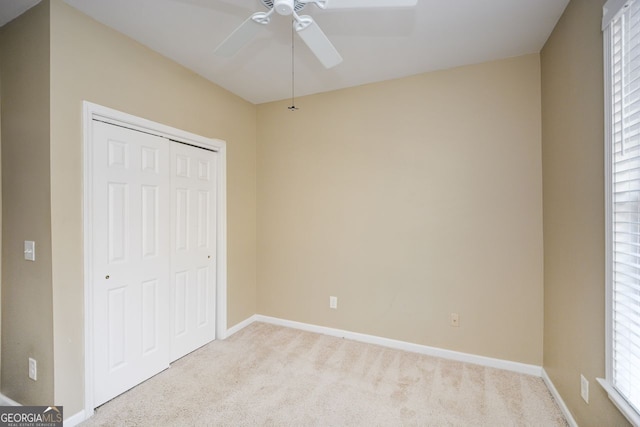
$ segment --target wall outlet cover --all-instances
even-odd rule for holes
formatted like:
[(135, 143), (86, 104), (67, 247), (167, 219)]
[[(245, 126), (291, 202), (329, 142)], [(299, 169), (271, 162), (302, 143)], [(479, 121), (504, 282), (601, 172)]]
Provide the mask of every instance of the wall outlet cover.
[(580, 378), (581, 380), (581, 396), (584, 401), (588, 404), (589, 402), (589, 381), (581, 374)]
[(458, 313), (451, 313), (450, 319), (450, 323), (452, 327), (459, 327), (460, 325), (459, 321), (459, 317)]
[(28, 366), (29, 368), (28, 372), (29, 378), (35, 381), (37, 381), (37, 363), (35, 359), (29, 357), (28, 362)]

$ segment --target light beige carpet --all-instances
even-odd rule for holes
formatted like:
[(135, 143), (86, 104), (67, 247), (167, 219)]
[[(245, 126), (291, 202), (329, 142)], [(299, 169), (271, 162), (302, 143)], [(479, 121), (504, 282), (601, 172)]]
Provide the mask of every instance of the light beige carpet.
[(227, 340), (214, 342), (174, 363), (171, 368), (97, 409), (95, 416), (82, 425), (88, 426), (263, 426), (566, 426), (562, 414), (540, 378), (432, 357), (261, 323), (254, 323)]

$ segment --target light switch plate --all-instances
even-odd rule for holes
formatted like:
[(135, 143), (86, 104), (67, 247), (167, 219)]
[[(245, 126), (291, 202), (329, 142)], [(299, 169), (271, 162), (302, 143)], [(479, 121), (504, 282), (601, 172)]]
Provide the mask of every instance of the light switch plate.
[(338, 300), (337, 297), (333, 296), (330, 296), (330, 303), (329, 305), (331, 309), (337, 309)]
[(33, 241), (24, 241), (24, 259), (30, 261), (35, 261), (35, 242)]

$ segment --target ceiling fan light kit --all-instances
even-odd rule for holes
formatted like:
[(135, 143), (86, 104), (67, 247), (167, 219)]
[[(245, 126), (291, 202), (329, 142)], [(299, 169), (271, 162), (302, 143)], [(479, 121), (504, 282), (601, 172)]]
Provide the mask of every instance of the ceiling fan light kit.
[(275, 12), (283, 16), (293, 16), (293, 28), (322, 64), (327, 68), (332, 68), (342, 62), (342, 58), (336, 49), (320, 27), (311, 16), (298, 14), (307, 4), (312, 3), (322, 9), (371, 8), (388, 8), (411, 7), (415, 6), (418, 0), (260, 0), (269, 12), (256, 12), (247, 19), (222, 42), (216, 49), (214, 53), (219, 56), (231, 57), (252, 40), (264, 27), (270, 23), (271, 15)]

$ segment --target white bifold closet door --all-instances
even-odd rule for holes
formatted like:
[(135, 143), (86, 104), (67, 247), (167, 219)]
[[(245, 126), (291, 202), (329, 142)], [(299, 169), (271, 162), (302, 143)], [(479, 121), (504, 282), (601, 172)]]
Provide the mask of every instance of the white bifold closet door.
[(122, 127), (93, 121), (92, 195), (92, 295), (94, 386), (94, 405), (98, 406), (167, 368), (170, 362), (215, 339), (215, 253), (216, 153)]

